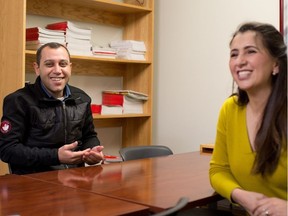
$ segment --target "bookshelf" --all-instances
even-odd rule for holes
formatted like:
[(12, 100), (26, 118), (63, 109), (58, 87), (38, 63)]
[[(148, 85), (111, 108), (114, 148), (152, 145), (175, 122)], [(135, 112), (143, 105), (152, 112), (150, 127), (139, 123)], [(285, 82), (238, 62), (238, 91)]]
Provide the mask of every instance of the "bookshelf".
[[(122, 77), (123, 81), (123, 89), (129, 89), (145, 93), (149, 95), (149, 99), (144, 105), (144, 114), (130, 115), (93, 115), (96, 128), (99, 127), (122, 127), (122, 146), (147, 145), (151, 145), (152, 135), (153, 71), (153, 49), (154, 27), (154, 0), (146, 0), (142, 1), (132, 0), (123, 0), (122, 2), (110, 0), (27, 0), (21, 1), (17, 0), (0, 0), (1, 4), (4, 9), (5, 13), (1, 13), (1, 27), (6, 30), (1, 32), (0, 44), (1, 48), (1, 64), (0, 81), (1, 85), (0, 94), (1, 99), (0, 106), (3, 107), (3, 98), (8, 94), (23, 86), (25, 81), (25, 73), (32, 70), (32, 62), (34, 61), (36, 52), (34, 51), (25, 50), (25, 41), (26, 15), (33, 15), (65, 19), (66, 20), (120, 27), (123, 29), (123, 39), (139, 40), (144, 41), (147, 49), (146, 57), (146, 61), (123, 60), (117, 59), (106, 59), (82, 56), (72, 56), (71, 60), (73, 64), (73, 74), (81, 75), (97, 77), (103, 76)], [(2, 117), (2, 108), (0, 114)]]

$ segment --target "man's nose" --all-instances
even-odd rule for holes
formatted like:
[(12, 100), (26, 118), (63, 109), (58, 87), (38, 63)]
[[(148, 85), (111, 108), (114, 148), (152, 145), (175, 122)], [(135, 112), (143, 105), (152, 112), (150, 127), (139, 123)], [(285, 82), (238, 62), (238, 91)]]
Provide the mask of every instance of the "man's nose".
[(59, 64), (55, 64), (54, 67), (54, 72), (59, 73), (61, 73), (61, 68)]

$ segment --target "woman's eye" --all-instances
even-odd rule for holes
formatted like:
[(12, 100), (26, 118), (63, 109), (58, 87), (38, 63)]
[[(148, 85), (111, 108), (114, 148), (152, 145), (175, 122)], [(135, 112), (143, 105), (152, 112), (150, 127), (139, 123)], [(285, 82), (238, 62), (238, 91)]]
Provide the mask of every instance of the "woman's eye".
[(250, 54), (255, 53), (257, 52), (254, 50), (248, 50), (249, 55)]

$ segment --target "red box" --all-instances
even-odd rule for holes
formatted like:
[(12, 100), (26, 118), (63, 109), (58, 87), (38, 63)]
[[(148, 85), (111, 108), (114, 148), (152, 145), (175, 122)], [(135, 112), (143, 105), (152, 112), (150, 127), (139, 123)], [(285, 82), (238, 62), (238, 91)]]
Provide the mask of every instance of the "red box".
[(92, 113), (97, 114), (101, 114), (101, 105), (93, 104), (91, 104), (91, 109)]

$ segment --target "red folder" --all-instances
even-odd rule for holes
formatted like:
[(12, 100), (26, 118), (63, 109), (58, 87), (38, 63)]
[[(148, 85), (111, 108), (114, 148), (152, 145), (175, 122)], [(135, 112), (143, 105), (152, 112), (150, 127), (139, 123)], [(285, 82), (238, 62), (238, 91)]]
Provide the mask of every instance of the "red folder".
[(64, 40), (65, 38), (64, 31), (59, 31), (51, 30), (39, 27), (33, 27), (29, 28), (26, 28), (26, 41), (32, 41), (37, 40), (41, 37), (45, 38), (62, 39)]
[(102, 95), (102, 104), (108, 106), (123, 106), (124, 99), (124, 95), (120, 94), (107, 93), (103, 92)]
[(59, 30), (66, 31), (66, 30), (68, 27), (68, 21), (64, 21), (62, 22), (53, 23), (46, 25), (47, 30), (48, 29), (55, 30)]
[(32, 33), (26, 33), (26, 41), (32, 41), (40, 39), (39, 38), (39, 33), (35, 32), (30, 32)]
[(26, 28), (26, 34), (33, 33), (39, 33), (39, 28), (37, 27), (33, 27), (31, 28)]
[(92, 113), (99, 114), (101, 113), (101, 105), (93, 104), (91, 104), (91, 109)]
[(40, 33), (46, 35), (56, 35), (61, 36), (59, 35), (63, 36), (62, 35), (64, 36), (65, 31), (57, 30), (48, 29), (39, 27), (33, 27), (29, 28), (26, 28), (26, 34), (35, 34)]

